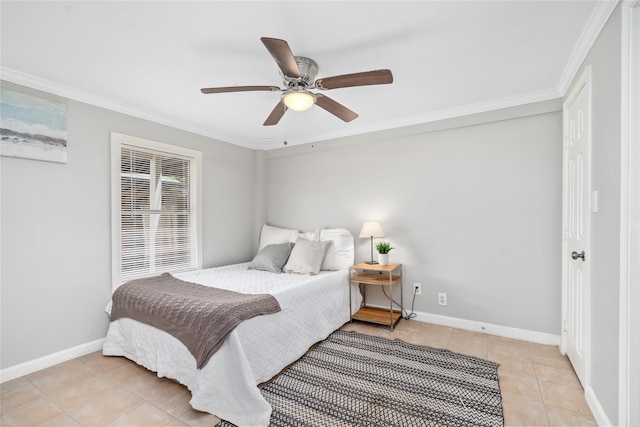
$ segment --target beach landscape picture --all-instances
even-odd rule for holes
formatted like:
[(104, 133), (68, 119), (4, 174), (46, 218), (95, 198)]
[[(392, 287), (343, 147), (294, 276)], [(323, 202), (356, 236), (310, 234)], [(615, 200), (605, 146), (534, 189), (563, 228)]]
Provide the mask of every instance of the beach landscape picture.
[(66, 110), (66, 104), (2, 88), (0, 92), (0, 137), (1, 141), (0, 152), (2, 156), (66, 163), (67, 159)]

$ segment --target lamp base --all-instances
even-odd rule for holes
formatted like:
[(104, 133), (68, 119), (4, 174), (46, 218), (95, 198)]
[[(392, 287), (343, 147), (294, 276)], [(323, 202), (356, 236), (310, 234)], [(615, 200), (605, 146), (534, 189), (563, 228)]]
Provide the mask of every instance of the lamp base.
[(375, 261), (366, 261), (364, 262), (365, 264), (374, 265), (379, 264), (379, 262)]

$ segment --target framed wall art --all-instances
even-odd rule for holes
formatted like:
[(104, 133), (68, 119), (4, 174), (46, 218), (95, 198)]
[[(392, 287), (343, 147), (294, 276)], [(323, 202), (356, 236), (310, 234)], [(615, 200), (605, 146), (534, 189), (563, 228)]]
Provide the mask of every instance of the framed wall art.
[(0, 91), (0, 137), (1, 141), (0, 154), (7, 157), (15, 157), (63, 163), (67, 163), (66, 103), (55, 101), (9, 89), (2, 87)]

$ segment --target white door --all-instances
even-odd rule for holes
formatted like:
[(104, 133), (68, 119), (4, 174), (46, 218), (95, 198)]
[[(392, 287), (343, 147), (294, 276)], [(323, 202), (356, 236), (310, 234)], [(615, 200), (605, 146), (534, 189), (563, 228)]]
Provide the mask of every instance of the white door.
[(564, 148), (563, 241), (563, 350), (568, 356), (583, 386), (588, 385), (589, 307), (589, 268), (590, 264), (589, 241), (591, 208), (598, 208), (591, 205), (590, 170), (590, 69), (586, 69), (563, 106), (564, 118)]

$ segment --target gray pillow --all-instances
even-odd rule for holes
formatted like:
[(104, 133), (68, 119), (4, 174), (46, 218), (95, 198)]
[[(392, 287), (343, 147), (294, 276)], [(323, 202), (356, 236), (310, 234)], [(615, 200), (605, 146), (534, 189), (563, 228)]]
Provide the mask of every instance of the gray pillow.
[(256, 270), (267, 271), (275, 273), (281, 273), (283, 267), (286, 263), (293, 247), (294, 243), (289, 242), (285, 243), (268, 245), (261, 250), (254, 258), (249, 265), (247, 269)]

